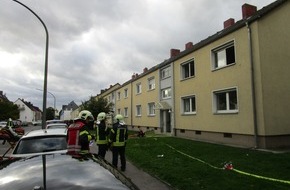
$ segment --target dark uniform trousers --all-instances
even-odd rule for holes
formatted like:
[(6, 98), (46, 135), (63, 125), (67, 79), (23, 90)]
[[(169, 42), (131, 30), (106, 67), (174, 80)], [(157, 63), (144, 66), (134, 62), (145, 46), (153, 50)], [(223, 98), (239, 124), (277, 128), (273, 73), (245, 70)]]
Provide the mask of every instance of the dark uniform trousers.
[(118, 156), (120, 155), (121, 166), (121, 170), (125, 170), (126, 169), (126, 165), (125, 150), (125, 146), (113, 146), (112, 149), (113, 156), (112, 161), (113, 166), (117, 167), (118, 163)]

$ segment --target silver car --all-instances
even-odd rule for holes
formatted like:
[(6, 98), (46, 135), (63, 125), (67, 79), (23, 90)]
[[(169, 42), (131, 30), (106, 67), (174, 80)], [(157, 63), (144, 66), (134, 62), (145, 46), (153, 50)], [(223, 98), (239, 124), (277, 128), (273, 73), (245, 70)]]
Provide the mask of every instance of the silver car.
[(7, 159), (1, 162), (0, 167), (0, 174), (1, 178), (0, 183), (0, 189), (26, 190), (38, 189), (42, 190), (47, 189), (76, 190), (94, 190), (98, 189), (105, 190), (138, 190), (138, 187), (134, 184), (125, 176), (110, 164), (106, 161), (100, 158), (95, 154), (88, 154), (84, 155), (74, 154), (69, 154), (67, 151), (66, 134), (67, 134), (66, 129), (50, 129), (46, 130), (41, 129), (32, 131), (24, 135), (17, 144), (11, 155), (11, 159)]

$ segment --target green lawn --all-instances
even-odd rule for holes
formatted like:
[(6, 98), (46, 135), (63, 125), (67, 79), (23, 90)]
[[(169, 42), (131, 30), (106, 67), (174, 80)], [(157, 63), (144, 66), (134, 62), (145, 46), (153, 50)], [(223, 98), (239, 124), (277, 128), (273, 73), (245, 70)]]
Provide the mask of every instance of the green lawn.
[[(267, 190), (290, 189), (290, 153), (273, 153), (261, 151), (231, 147), (182, 139), (173, 137), (151, 136), (147, 135), (145, 138), (129, 138), (126, 150), (126, 158), (136, 166), (166, 182), (176, 189), (182, 190), (201, 189), (219, 190), (232, 189), (243, 189), (247, 190), (251, 189), (260, 190), (260, 189)], [(233, 166), (233, 170), (224, 169), (224, 164), (231, 162)]]

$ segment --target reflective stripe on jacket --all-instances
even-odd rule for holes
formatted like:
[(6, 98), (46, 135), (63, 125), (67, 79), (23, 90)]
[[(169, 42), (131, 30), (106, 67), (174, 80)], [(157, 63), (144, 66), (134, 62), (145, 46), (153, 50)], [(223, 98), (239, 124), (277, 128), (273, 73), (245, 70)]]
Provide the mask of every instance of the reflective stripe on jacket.
[(92, 140), (92, 136), (90, 134), (87, 130), (84, 130), (80, 132), (79, 135), (81, 136), (86, 135), (87, 136), (87, 140), (88, 142)]
[(125, 146), (126, 141), (128, 137), (127, 128), (128, 127), (118, 124), (116, 124), (116, 126), (115, 124), (111, 130), (110, 137), (110, 142), (112, 142), (112, 145), (116, 147), (123, 146)]
[(105, 123), (101, 122), (96, 128), (96, 140), (97, 144), (107, 144), (108, 142), (108, 130)]

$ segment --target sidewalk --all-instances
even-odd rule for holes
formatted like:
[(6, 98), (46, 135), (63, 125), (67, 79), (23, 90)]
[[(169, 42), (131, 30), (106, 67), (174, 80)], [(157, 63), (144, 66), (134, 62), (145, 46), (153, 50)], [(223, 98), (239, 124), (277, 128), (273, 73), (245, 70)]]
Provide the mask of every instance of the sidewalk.
[[(124, 175), (128, 178), (130, 178), (133, 183), (141, 190), (150, 190), (154, 189), (159, 190), (174, 190), (170, 186), (153, 177), (147, 173), (141, 170), (136, 167), (131, 163), (127, 160), (126, 163), (126, 171), (123, 172)], [(110, 164), (112, 161), (112, 153), (111, 151), (107, 151), (105, 158)], [(96, 153), (97, 153), (97, 146), (94, 144), (95, 145), (91, 146), (91, 152)]]

